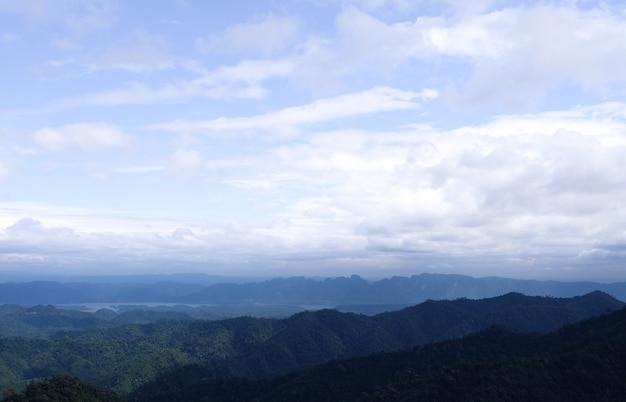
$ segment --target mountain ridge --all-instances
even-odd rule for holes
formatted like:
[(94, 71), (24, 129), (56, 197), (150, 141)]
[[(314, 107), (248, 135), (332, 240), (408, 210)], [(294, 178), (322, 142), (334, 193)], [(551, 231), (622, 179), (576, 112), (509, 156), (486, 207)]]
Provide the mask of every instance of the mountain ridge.
[(196, 364), (232, 377), (271, 378), (334, 360), (383, 352), (392, 352), (449, 339), (457, 339), (493, 325), (506, 325), (525, 333), (545, 333), (565, 324), (623, 308), (624, 303), (602, 292), (594, 292), (587, 295), (570, 298), (531, 296), (512, 293), (488, 299), (463, 299), (436, 301), (432, 300), (397, 311), (370, 316), (327, 309), (301, 312), (284, 319), (259, 318), (246, 316), (221, 320), (182, 320), (172, 316), (153, 317), (150, 322), (109, 326), (98, 323), (113, 320), (111, 312), (87, 313), (61, 310), (52, 306), (38, 306), (27, 308), (16, 306), (3, 306), (1, 320), (4, 326), (29, 325), (33, 328), (45, 328), (45, 332), (22, 336), (0, 336), (0, 373), (0, 385), (5, 386), (15, 382), (62, 373), (79, 374), (81, 379), (122, 392), (129, 392), (139, 385), (152, 380), (160, 373), (173, 370), (189, 364)]
[(423, 273), (407, 277), (396, 276), (375, 281), (368, 281), (358, 276), (317, 279), (301, 277), (275, 278), (258, 282), (204, 284), (200, 282), (187, 283), (170, 280), (142, 282), (66, 282), (44, 281), (0, 283), (0, 304), (19, 304), (23, 305), (95, 303), (104, 302), (116, 303), (153, 302), (191, 304), (235, 305), (272, 304), (329, 307), (343, 306), (345, 310), (381, 312), (372, 306), (387, 306), (394, 308), (415, 304), (429, 299), (438, 300), (463, 298), (478, 299), (493, 297), (511, 292), (534, 296), (572, 297), (600, 290), (626, 302), (626, 282), (605, 283), (584, 281), (574, 282), (545, 281), (494, 277), (478, 278), (455, 274), (437, 274)]
[(327, 401), (410, 401), (421, 400), (458, 401), (548, 400), (555, 401), (587, 400), (606, 401), (623, 400), (626, 390), (623, 379), (626, 374), (626, 307), (613, 312), (566, 325), (546, 334), (531, 334), (515, 331), (500, 325), (493, 325), (469, 335), (394, 352), (386, 352), (335, 360), (274, 378), (260, 379), (225, 377), (204, 367), (188, 366), (166, 374), (134, 391), (130, 399), (136, 402), (150, 402), (197, 400), (203, 395), (210, 395), (213, 401)]

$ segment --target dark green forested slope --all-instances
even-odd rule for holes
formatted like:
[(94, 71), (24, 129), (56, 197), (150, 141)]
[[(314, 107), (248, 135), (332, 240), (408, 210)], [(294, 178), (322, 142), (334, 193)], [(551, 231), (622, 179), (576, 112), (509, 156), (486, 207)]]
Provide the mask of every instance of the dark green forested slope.
[(614, 313), (567, 326), (550, 334), (521, 334), (497, 325), (466, 337), (428, 345), (401, 352), (385, 353), (334, 361), (275, 379), (262, 380), (221, 378), (217, 373), (194, 365), (161, 377), (157, 381), (145, 385), (129, 396), (129, 401), (251, 401), (506, 401), (626, 401), (626, 308)]
[(74, 377), (65, 375), (55, 375), (50, 378), (28, 385), (24, 391), (18, 392), (11, 390), (5, 391), (4, 396), (1, 402), (124, 402), (125, 399), (111, 391), (103, 388), (94, 386), (83, 382)]
[[(281, 375), (340, 358), (401, 350), (430, 342), (459, 337), (498, 324), (522, 331), (544, 333), (565, 324), (620, 308), (624, 304), (603, 293), (595, 292), (584, 296), (569, 298), (526, 297), (520, 294), (510, 294), (490, 299), (428, 302), (396, 312), (381, 314), (373, 317), (327, 310), (301, 313), (283, 320), (246, 317), (217, 321), (195, 320), (154, 322), (149, 324), (100, 327), (51, 333), (43, 337), (0, 337), (0, 389), (14, 387), (28, 380), (48, 377), (53, 374), (70, 374), (88, 382), (111, 388), (118, 392), (129, 392), (152, 381), (165, 373), (187, 366), (197, 367), (233, 377), (263, 378)], [(34, 322), (40, 314), (47, 320), (58, 318), (45, 316), (52, 311), (48, 307), (32, 310)]]
[(73, 309), (56, 307), (51, 305), (37, 305), (29, 307), (9, 304), (0, 305), (0, 337), (19, 336), (44, 336), (49, 333), (61, 330), (81, 330), (97, 326), (102, 327), (106, 326), (111, 327), (129, 324), (142, 324), (166, 320), (180, 320), (209, 319), (216, 320), (246, 316), (274, 318), (284, 318), (306, 310), (302, 307), (292, 306), (259, 306), (253, 305), (205, 306), (163, 305), (155, 306), (133, 305), (116, 305), (116, 311), (106, 308), (102, 308), (94, 312), (81, 311)]
[[(551, 401), (626, 401), (626, 308), (608, 316), (595, 318), (566, 327), (559, 331), (539, 338), (534, 341), (533, 353), (517, 356), (513, 353), (507, 353), (500, 357), (486, 362), (471, 360), (448, 366), (428, 376), (422, 376), (416, 371), (406, 370), (391, 383), (386, 385), (369, 400), (382, 401), (413, 401), (418, 400), (463, 401), (542, 400)], [(516, 345), (511, 345), (511, 350), (516, 352)]]

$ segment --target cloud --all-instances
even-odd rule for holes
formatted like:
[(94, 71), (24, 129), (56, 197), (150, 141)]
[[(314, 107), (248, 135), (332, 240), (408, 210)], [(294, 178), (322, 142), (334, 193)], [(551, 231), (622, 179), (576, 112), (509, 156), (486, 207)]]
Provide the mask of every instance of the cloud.
[(53, 128), (45, 128), (38, 130), (33, 134), (33, 138), (36, 143), (49, 151), (56, 152), (68, 150), (74, 148), (85, 150), (99, 150), (109, 148), (129, 147), (131, 141), (129, 136), (123, 133), (121, 129), (105, 123), (75, 123)]
[(221, 118), (210, 120), (188, 121), (180, 120), (170, 123), (157, 125), (153, 128), (176, 131), (189, 131), (193, 130), (212, 131), (218, 131), (271, 129), (275, 130), (332, 121), (343, 118), (383, 112), (385, 111), (415, 109), (419, 107), (415, 100), (429, 100), (437, 97), (437, 92), (432, 90), (425, 90), (418, 93), (386, 87), (377, 87), (363, 92), (346, 94), (335, 97), (318, 100), (308, 105), (292, 107), (258, 116), (238, 118)]
[[(593, 132), (577, 131), (552, 131), (550, 124), (541, 131), (536, 124), (536, 131), (503, 136), (483, 136), (479, 127), (472, 134), (457, 138), (452, 133), (432, 135), (416, 135), (416, 139), (431, 142), (435, 155), (415, 153), (403, 163), (397, 157), (395, 168), (368, 173), (368, 180), (375, 192), (360, 194), (359, 201), (365, 206), (360, 212), (364, 217), (360, 228), (373, 244), (395, 244), (396, 251), (425, 250), (472, 256), (493, 252), (503, 255), (508, 253), (531, 256), (545, 252), (566, 254), (572, 259), (579, 250), (612, 234), (620, 224), (605, 226), (610, 221), (624, 222), (626, 218), (613, 200), (624, 195), (626, 175), (621, 172), (626, 166), (618, 154), (626, 150), (624, 145), (617, 147), (604, 145)], [(402, 143), (406, 150), (415, 146), (406, 138), (404, 143), (396, 136), (391, 136), (397, 143), (396, 153)], [(516, 133), (518, 128), (512, 120), (508, 126), (500, 125), (499, 130)], [(352, 184), (365, 183), (366, 178), (352, 174)], [(619, 132), (622, 137), (626, 134), (626, 127), (622, 122)], [(381, 147), (378, 154), (390, 156), (390, 152)], [(539, 124), (542, 116), (536, 116)]]
[[(420, 35), (410, 23), (402, 23), (388, 24), (369, 14), (361, 11), (354, 7), (349, 7), (336, 16), (335, 23), (337, 33), (336, 44), (337, 48), (334, 57), (346, 57), (338, 62), (344, 64), (344, 68), (348, 67), (347, 71), (351, 71), (375, 67), (387, 69), (411, 57), (413, 52), (413, 48), (420, 40)], [(378, 50), (372, 53), (373, 48)]]
[[(447, 97), (456, 104), (470, 107), (493, 105), (515, 108), (527, 108), (542, 99), (548, 92), (567, 84), (592, 92), (609, 93), (615, 90), (613, 86), (626, 84), (626, 73), (621, 67), (626, 61), (626, 44), (621, 39), (626, 33), (625, 15), (617, 8), (580, 8), (562, 5), (532, 5), (490, 8), (488, 2), (477, 8), (463, 10), (451, 2), (457, 13), (430, 16), (426, 13), (414, 19), (397, 22), (388, 22), (350, 5), (336, 16), (336, 36), (326, 40), (320, 36), (301, 45), (300, 64), (297, 72), (305, 79), (316, 82), (325, 76), (345, 82), (354, 74), (372, 73), (372, 80), (377, 76), (387, 76), (400, 67), (412, 68), (421, 79), (432, 81), (448, 87)], [(447, 70), (442, 61), (456, 62), (455, 70)], [(371, 2), (373, 9), (380, 2)]]
[[(144, 105), (163, 103), (177, 103), (189, 101), (197, 98), (231, 100), (236, 99), (262, 99), (266, 96), (267, 90), (259, 84), (264, 81), (276, 77), (286, 77), (292, 72), (294, 65), (290, 60), (244, 60), (233, 66), (223, 66), (214, 70), (207, 71), (193, 66), (185, 66), (186, 69), (193, 70), (196, 78), (157, 85), (139, 81), (133, 81), (120, 88), (85, 94), (77, 97), (61, 99), (54, 102), (47, 108), (28, 111), (12, 111), (17, 114), (34, 114), (80, 107), (93, 106)], [(120, 60), (116, 68), (121, 68), (138, 72), (158, 68), (165, 68), (170, 66), (164, 58), (164, 64), (156, 64), (139, 62), (133, 67), (133, 62)], [(114, 64), (100, 65), (97, 69), (115, 67)], [(55, 61), (57, 63), (64, 64), (68, 61)]]
[(13, 224), (5, 229), (5, 233), (12, 234), (22, 235), (27, 236), (41, 233), (44, 230), (41, 222), (31, 218), (23, 218)]
[[(496, 48), (493, 52), (477, 51), (472, 54), (476, 68), (473, 76), (465, 88), (464, 101), (474, 103), (492, 102), (496, 99), (503, 99), (511, 104), (524, 103), (544, 95), (547, 90), (569, 81), (589, 90), (605, 92), (614, 84), (625, 84), (626, 74), (619, 66), (626, 62), (626, 45), (618, 39), (626, 34), (624, 16), (600, 9), (584, 10), (546, 6), (529, 8), (509, 9), (478, 17), (466, 24), (484, 31), (486, 35), (499, 37), (502, 44), (509, 43)], [(486, 36), (484, 43), (489, 43)]]
[(269, 15), (256, 21), (247, 23), (240, 23), (232, 26), (220, 35), (212, 35), (205, 38), (198, 38), (196, 41), (196, 48), (203, 53), (222, 53), (257, 52), (264, 55), (274, 54), (283, 50), (297, 39), (299, 35), (300, 23), (298, 19), (294, 17)]
[[(214, 201), (203, 198), (206, 208), (216, 210), (211, 220), (165, 220), (136, 212), (94, 211), (20, 205), (0, 210), (0, 245), (24, 256), (66, 261), (71, 267), (82, 261), (125, 261), (125, 266), (160, 260), (210, 264), (218, 269), (254, 272), (252, 266), (286, 270), (290, 274), (315, 267), (333, 272), (373, 272), (382, 265), (395, 273), (432, 269), (488, 275), (499, 274), (505, 265), (510, 276), (618, 277), (624, 254), (621, 247), (626, 217), (621, 201), (626, 198), (626, 104), (611, 103), (531, 114), (501, 115), (483, 124), (444, 130), (424, 125), (380, 131), (353, 130), (310, 131), (296, 142), (270, 143), (265, 151), (249, 157), (235, 153), (218, 160), (207, 160), (198, 149), (179, 148), (172, 156), (166, 171), (173, 177), (203, 177), (202, 188), (216, 189), (221, 183), (242, 194), (232, 198), (222, 191)], [(49, 238), (63, 256), (31, 240)], [(593, 274), (584, 270), (591, 260), (596, 270)], [(33, 220), (18, 221), (25, 215)]]
[(623, 123), (626, 118), (626, 104), (619, 102), (607, 102), (601, 104), (575, 107), (569, 110), (549, 111), (537, 114), (521, 114), (501, 115), (493, 117), (491, 122), (480, 126), (467, 126), (454, 129), (454, 133), (462, 136), (470, 134), (500, 137), (539, 135), (551, 136), (564, 132), (577, 132), (583, 135), (596, 137), (604, 146), (616, 145), (617, 146), (626, 144), (626, 139), (623, 134)]
[(266, 91), (262, 88), (257, 86), (233, 87), (225, 86), (206, 87), (187, 82), (168, 84), (155, 88), (141, 82), (133, 82), (125, 88), (90, 94), (76, 98), (62, 100), (55, 103), (53, 108), (72, 108), (84, 106), (104, 106), (137, 105), (184, 102), (194, 98), (225, 99), (246, 98), (259, 99), (264, 97)]
[[(328, 271), (369, 269), (444, 270), (498, 274), (505, 265), (512, 276), (557, 275), (562, 266), (575, 270), (589, 264), (608, 275), (623, 268), (626, 184), (626, 105), (620, 101), (625, 83), (624, 13), (609, 5), (595, 8), (578, 2), (520, 3), (481, 1), (410, 2), (392, 0), (314, 1), (315, 12), (300, 20), (270, 15), (195, 41), (198, 53), (167, 41), (188, 38), (193, 17), (175, 16), (182, 23), (166, 26), (149, 17), (142, 26), (160, 30), (166, 36), (124, 25), (126, 36), (113, 31), (89, 37), (91, 47), (83, 47), (88, 30), (69, 27), (46, 0), (0, 3), (0, 10), (38, 29), (19, 33), (20, 43), (43, 31), (62, 48), (42, 49), (36, 85), (45, 102), (40, 109), (2, 112), (20, 127), (5, 129), (12, 136), (0, 146), (0, 175), (5, 183), (25, 183), (0, 190), (0, 199), (45, 199), (53, 177), (57, 202), (133, 206), (134, 210), (115, 211), (0, 203), (0, 259), (55, 261), (79, 268), (86, 261), (123, 261), (126, 268), (160, 261), (181, 261), (224, 269), (311, 269), (328, 266)], [(62, 122), (77, 107), (81, 113), (102, 113), (101, 106), (119, 123), (35, 124), (29, 113), (49, 113), (44, 118)], [(64, 167), (43, 178), (36, 167), (59, 166), (51, 152), (115, 150), (132, 145), (142, 155), (106, 153), (73, 159), (74, 152), (62, 153)], [(146, 137), (132, 136), (124, 124), (139, 121), (144, 128), (167, 131)], [(61, 14), (78, 16), (88, 12), (77, 1), (60, 1)], [(533, 112), (543, 99), (562, 105), (543, 112)], [(51, 81), (44, 68), (67, 75)], [(42, 16), (20, 4), (42, 5)], [(449, 105), (481, 109), (462, 114)], [(96, 174), (110, 180), (94, 184), (87, 179)], [(506, 110), (496, 117), (485, 114), (493, 107)], [(25, 108), (30, 88), (15, 105)], [(156, 105), (160, 107), (118, 108), (114, 105)]]
[[(493, 258), (532, 259), (534, 274), (559, 259), (576, 266), (581, 251), (612, 238), (626, 222), (626, 215), (618, 202), (626, 195), (626, 163), (622, 156), (626, 150), (626, 123), (622, 113), (623, 105), (604, 105), (535, 114), (502, 116), (487, 124), (447, 131), (424, 127), (415, 130), (378, 132), (352, 131), (310, 133), (304, 143), (280, 145), (251, 165), (243, 165), (236, 173), (225, 169), (224, 181), (259, 196), (263, 190), (286, 191), (294, 187), (299, 195), (284, 201), (287, 212), (283, 217), (291, 225), (262, 231), (277, 236), (277, 242), (287, 242), (282, 235), (317, 241), (318, 230), (328, 230), (353, 239), (353, 245), (366, 243), (369, 254), (396, 258), (415, 253), (428, 254), (430, 261), (452, 261), (458, 257), (478, 263)], [(280, 180), (277, 172), (291, 172), (289, 180)]]
[[(4, 229), (0, 228), (0, 261), (5, 267), (11, 264), (41, 262), (49, 268), (62, 266), (65, 273), (107, 269), (108, 273), (139, 272), (144, 269), (149, 273), (171, 270), (173, 266), (182, 267), (186, 270), (204, 270), (210, 263), (212, 272), (226, 274), (236, 267), (256, 276), (260, 267), (271, 267), (280, 270), (280, 259), (312, 259), (318, 261), (325, 258), (319, 254), (337, 252), (345, 247), (354, 245), (350, 235), (343, 235), (331, 226), (318, 223), (313, 226), (305, 224), (274, 224), (264, 227), (240, 223), (218, 223), (202, 224), (177, 221), (161, 221), (157, 219), (141, 220), (117, 216), (113, 224), (100, 219), (96, 210), (85, 215), (86, 209), (79, 214), (67, 215), (56, 212), (56, 219), (62, 219), (65, 223), (61, 227), (46, 223), (46, 219), (23, 218)], [(283, 249), (280, 253), (273, 255), (266, 253), (271, 248)], [(77, 224), (85, 226), (79, 231), (68, 228)], [(106, 228), (117, 224), (115, 232), (108, 232)], [(324, 235), (319, 234), (319, 228), (325, 231)]]
[(0, 262), (4, 259), (12, 260), (21, 255), (21, 259), (30, 260), (42, 260), (50, 259), (50, 256), (67, 254), (77, 249), (82, 249), (84, 245), (80, 245), (80, 239), (72, 229), (65, 227), (48, 227), (43, 225), (41, 221), (31, 218), (22, 218), (7, 227), (2, 231), (0, 229)]

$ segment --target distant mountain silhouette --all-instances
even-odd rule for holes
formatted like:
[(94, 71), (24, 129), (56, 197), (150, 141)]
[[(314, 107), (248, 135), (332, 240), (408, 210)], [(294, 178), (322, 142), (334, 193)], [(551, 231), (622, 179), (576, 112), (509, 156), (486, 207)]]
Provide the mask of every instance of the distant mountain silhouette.
[(478, 299), (497, 296), (511, 292), (516, 292), (528, 295), (563, 297), (572, 297), (599, 290), (626, 302), (626, 282), (612, 283), (544, 281), (510, 279), (493, 277), (477, 278), (459, 275), (421, 274), (408, 277), (394, 277), (371, 282), (358, 276), (330, 278), (320, 280), (302, 277), (279, 278), (258, 282), (236, 283), (218, 283), (206, 286), (198, 282), (189, 283), (169, 281), (153, 282), (119, 282), (105, 283), (37, 281), (33, 282), (13, 282), (0, 284), (0, 304), (19, 304), (23, 305), (89, 303), (103, 302), (114, 303), (161, 302), (188, 304), (213, 304), (228, 305), (261, 304), (290, 305), (339, 308), (343, 311), (363, 312), (372, 314), (386, 310), (394, 310), (428, 300), (439, 300), (463, 298)]
[(318, 280), (303, 277), (279, 278), (262, 282), (238, 284), (217, 284), (209, 286), (199, 292), (181, 297), (180, 301), (192, 303), (211, 303), (220, 304), (243, 303), (254, 303), (338, 306), (344, 305), (346, 309), (356, 309), (370, 305), (384, 304), (389, 305), (408, 305), (418, 303), (429, 299), (436, 300), (463, 298), (479, 299), (497, 296), (511, 292), (516, 292), (528, 295), (563, 297), (572, 297), (600, 290), (622, 300), (626, 300), (626, 282), (608, 284), (589, 282), (564, 282), (509, 279), (496, 277), (476, 278), (460, 275), (421, 274), (408, 277), (394, 277), (373, 282), (369, 282), (356, 275), (346, 277)]

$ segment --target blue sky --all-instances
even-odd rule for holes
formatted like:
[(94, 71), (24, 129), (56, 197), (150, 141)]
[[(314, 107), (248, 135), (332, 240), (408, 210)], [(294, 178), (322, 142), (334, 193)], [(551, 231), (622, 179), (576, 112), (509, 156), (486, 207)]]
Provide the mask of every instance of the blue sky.
[(2, 61), (0, 109), (0, 271), (13, 272), (92, 274), (203, 272), (214, 274), (267, 276), (282, 275), (331, 276), (357, 274), (374, 277), (430, 272), (534, 278), (626, 280), (626, 7), (620, 1), (489, 1), (321, 0), (210, 2), (206, 1), (4, 0), (0, 4), (0, 57)]

